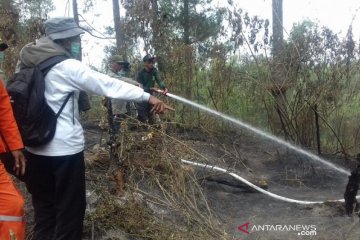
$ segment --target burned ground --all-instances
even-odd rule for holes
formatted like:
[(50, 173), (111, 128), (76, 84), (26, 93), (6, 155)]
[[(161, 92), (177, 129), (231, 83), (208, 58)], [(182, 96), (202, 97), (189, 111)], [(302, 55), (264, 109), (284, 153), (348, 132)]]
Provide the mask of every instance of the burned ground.
[[(229, 170), (272, 192), (283, 196), (300, 200), (318, 201), (342, 199), (348, 177), (270, 142), (258, 138), (248, 133), (236, 131), (219, 134), (212, 133), (200, 128), (190, 128), (165, 124), (159, 128), (125, 130), (122, 138), (118, 138), (118, 157), (115, 163), (109, 164), (107, 140), (107, 132), (99, 128), (96, 123), (87, 123), (85, 127), (87, 145), (86, 149), (88, 206), (85, 223), (85, 239), (130, 239), (359, 239), (360, 230), (358, 216), (348, 217), (345, 212), (343, 203), (332, 203), (305, 205), (283, 202), (257, 192), (225, 174), (187, 165), (181, 164), (180, 158), (218, 166)], [(316, 225), (316, 236), (299, 236), (297, 231), (251, 231), (253, 227), (261, 225)], [(32, 213), (28, 197), (27, 212), (29, 239), (31, 239)], [(249, 222), (249, 234), (239, 231), (238, 227)], [(331, 161), (340, 165), (344, 165), (343, 159), (332, 157)]]

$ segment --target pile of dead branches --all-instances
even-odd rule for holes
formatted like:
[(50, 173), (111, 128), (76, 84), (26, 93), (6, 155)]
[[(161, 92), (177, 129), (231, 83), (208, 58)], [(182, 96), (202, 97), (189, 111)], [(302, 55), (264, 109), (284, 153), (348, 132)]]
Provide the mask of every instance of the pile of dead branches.
[[(207, 203), (206, 198), (192, 168), (181, 165), (180, 158), (193, 159), (203, 158), (199, 153), (187, 146), (179, 140), (166, 134), (164, 124), (158, 127), (142, 128), (132, 131), (127, 131), (128, 127), (124, 121), (121, 132), (117, 138), (115, 157), (110, 164), (109, 159), (104, 157), (104, 149), (97, 147), (97, 155), (99, 159), (88, 161), (88, 184), (89, 206), (85, 224), (87, 235), (91, 235), (97, 239), (101, 236), (105, 239), (227, 239), (227, 235), (220, 225)], [(87, 156), (96, 156), (96, 153), (92, 153)]]

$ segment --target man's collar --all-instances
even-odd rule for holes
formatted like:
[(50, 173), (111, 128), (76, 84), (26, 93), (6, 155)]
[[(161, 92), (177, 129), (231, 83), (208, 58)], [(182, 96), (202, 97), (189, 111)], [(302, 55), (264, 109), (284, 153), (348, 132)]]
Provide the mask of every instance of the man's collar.
[(145, 68), (144, 67), (144, 71), (150, 73), (153, 71), (154, 71), (155, 68), (150, 69), (149, 71)]

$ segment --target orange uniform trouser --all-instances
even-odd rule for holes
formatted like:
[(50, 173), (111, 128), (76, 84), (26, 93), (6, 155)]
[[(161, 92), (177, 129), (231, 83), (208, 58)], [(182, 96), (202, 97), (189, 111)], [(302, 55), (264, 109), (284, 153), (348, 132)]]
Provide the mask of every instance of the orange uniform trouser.
[(24, 202), (23, 198), (21, 194), (17, 189), (11, 178), (4, 167), (0, 159), (0, 240), (11, 240), (9, 239), (23, 240), (25, 233), (25, 224), (23, 219), (24, 211)]

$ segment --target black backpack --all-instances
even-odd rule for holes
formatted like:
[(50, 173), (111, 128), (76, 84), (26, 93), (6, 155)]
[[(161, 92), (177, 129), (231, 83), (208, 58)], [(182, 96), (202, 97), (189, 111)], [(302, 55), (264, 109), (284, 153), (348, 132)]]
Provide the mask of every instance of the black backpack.
[(47, 103), (44, 95), (45, 89), (45, 77), (46, 75), (54, 65), (55, 65), (69, 58), (66, 56), (62, 55), (52, 57), (45, 60), (35, 67), (21, 66), (20, 71), (14, 75), (14, 77), (9, 80), (6, 87), (12, 103), (12, 107), (17, 124), (25, 146), (36, 147), (43, 145), (49, 142), (54, 136), (56, 129), (57, 118), (61, 113), (66, 104), (73, 93), (69, 94), (58, 112), (56, 113), (51, 109)]

